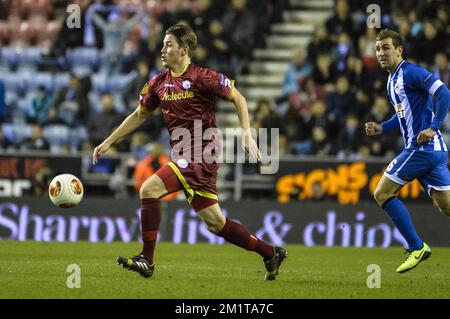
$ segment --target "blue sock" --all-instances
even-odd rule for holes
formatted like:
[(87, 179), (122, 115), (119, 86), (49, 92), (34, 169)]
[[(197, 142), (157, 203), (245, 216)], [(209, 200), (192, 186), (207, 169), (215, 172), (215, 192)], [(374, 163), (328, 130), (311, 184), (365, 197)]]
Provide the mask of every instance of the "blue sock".
[(408, 211), (405, 205), (396, 197), (390, 197), (381, 207), (387, 212), (394, 224), (403, 236), (407, 242), (410, 250), (418, 250), (423, 248), (423, 243), (416, 231), (413, 224)]

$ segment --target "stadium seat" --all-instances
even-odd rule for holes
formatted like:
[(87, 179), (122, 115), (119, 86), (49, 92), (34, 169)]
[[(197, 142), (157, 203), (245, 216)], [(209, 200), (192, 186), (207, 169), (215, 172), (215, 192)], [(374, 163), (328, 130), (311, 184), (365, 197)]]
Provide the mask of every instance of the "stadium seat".
[(25, 65), (32, 66), (36, 66), (39, 61), (40, 61), (41, 53), (39, 48), (35, 47), (27, 47), (17, 52), (17, 62), (19, 66)]
[(98, 94), (99, 94), (102, 92), (109, 91), (110, 87), (109, 89), (108, 79), (107, 76), (103, 73), (96, 73), (91, 76), (93, 90)]
[(121, 113), (124, 113), (126, 110), (126, 106), (125, 106), (123, 101), (122, 94), (120, 93), (115, 93), (113, 94), (113, 98), (115, 109), (115, 110)]
[(108, 87), (111, 92), (122, 92), (128, 84), (134, 77), (135, 76), (135, 72), (133, 72), (128, 75), (117, 75), (112, 77), (107, 81), (108, 83)]
[(28, 75), (24, 77), (24, 86), (27, 91), (33, 91), (40, 86), (44, 86), (45, 87), (49, 90), (53, 89), (53, 81), (52, 76), (50, 73), (46, 72), (39, 72), (41, 73), (32, 74), (28, 73)]
[(26, 124), (20, 123), (6, 123), (1, 126), (3, 136), (8, 140), (13, 143), (18, 145), (22, 143), (28, 138), (31, 136), (31, 126)]
[(79, 127), (72, 128), (70, 129), (69, 134), (69, 139), (70, 143), (73, 148), (77, 149), (81, 143), (82, 142), (88, 140), (88, 133), (86, 127), (82, 126), (77, 126)]
[(52, 145), (57, 146), (59, 146), (70, 143), (69, 137), (70, 135), (70, 131), (68, 126), (63, 124), (52, 124), (45, 126), (43, 129), (43, 135), (46, 140)]
[(96, 48), (79, 47), (74, 49), (66, 51), (66, 57), (68, 62), (71, 67), (80, 66), (85, 66), (89, 67), (93, 69), (97, 68), (100, 60), (100, 54)]
[(12, 47), (6, 46), (1, 48), (1, 53), (0, 60), (3, 65), (3, 63), (7, 65), (8, 65), (9, 69), (14, 69), (17, 64), (18, 58), (16, 50)]
[(55, 89), (53, 90), (57, 90), (63, 87), (68, 86), (70, 81), (70, 77), (69, 73), (65, 72), (60, 72), (62, 73), (55, 73), (52, 78), (53, 81), (52, 86)]
[(18, 75), (20, 74), (7, 72), (5, 73), (0, 74), (0, 78), (2, 79), (5, 84), (6, 90), (9, 91), (9, 90), (13, 91), (17, 93), (21, 92), (23, 89), (23, 79)]

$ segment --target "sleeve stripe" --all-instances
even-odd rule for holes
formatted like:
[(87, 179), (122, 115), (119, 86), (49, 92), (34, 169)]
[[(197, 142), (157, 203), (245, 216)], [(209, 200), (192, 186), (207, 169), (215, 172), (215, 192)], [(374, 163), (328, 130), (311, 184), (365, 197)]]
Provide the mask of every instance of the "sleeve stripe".
[(443, 85), (443, 82), (438, 79), (438, 80), (435, 81), (428, 90), (431, 95), (435, 95), (434, 94), (438, 88), (442, 85)]
[(231, 93), (229, 97), (228, 98), (229, 102), (230, 101), (234, 98), (235, 92), (235, 80), (231, 80)]

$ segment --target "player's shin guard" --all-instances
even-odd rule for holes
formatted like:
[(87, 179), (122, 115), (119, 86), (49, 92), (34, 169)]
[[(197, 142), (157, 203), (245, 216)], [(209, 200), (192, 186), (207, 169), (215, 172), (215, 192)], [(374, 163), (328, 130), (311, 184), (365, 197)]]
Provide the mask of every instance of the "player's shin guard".
[(422, 249), (423, 245), (422, 241), (418, 235), (413, 224), (409, 213), (406, 207), (400, 200), (398, 197), (391, 197), (384, 203), (383, 203), (382, 207), (388, 214), (396, 227), (403, 236), (407, 242), (409, 247), (409, 250), (413, 251)]
[(231, 219), (226, 218), (226, 222), (223, 228), (217, 235), (224, 238), (224, 239), (233, 244), (250, 251), (255, 251), (264, 258), (267, 259), (273, 258), (274, 254), (275, 254), (274, 247), (259, 239), (242, 225)]
[(156, 241), (159, 227), (161, 219), (161, 205), (159, 199), (151, 198), (142, 198), (141, 201), (141, 225), (142, 231), (143, 249), (141, 253), (150, 264), (153, 264), (153, 260)]

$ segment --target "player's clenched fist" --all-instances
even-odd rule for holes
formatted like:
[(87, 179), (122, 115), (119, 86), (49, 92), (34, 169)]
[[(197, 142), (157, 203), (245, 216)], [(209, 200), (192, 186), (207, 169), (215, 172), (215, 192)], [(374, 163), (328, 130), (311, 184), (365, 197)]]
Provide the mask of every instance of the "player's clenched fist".
[(382, 129), (380, 124), (373, 122), (367, 122), (369, 123), (365, 123), (365, 131), (368, 136), (377, 135), (381, 134), (382, 133)]
[(417, 141), (419, 145), (428, 143), (436, 134), (437, 133), (430, 128), (427, 129), (423, 130), (419, 133), (417, 137)]

